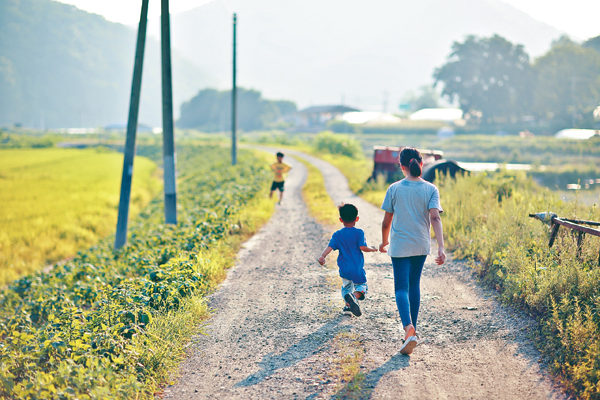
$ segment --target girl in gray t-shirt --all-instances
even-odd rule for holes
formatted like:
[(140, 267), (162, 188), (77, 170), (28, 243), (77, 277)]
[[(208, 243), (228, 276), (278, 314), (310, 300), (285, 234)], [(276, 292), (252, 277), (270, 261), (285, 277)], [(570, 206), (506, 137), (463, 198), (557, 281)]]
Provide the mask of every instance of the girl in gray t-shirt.
[(386, 212), (382, 225), (382, 241), (379, 251), (388, 253), (392, 259), (396, 302), (405, 333), (405, 341), (399, 352), (410, 355), (417, 344), (416, 326), (420, 302), (420, 281), (422, 269), (427, 256), (430, 252), (430, 226), (433, 226), (438, 245), (438, 255), (434, 261), (438, 264), (444, 264), (445, 257), (442, 225), (440, 215), (443, 210), (440, 204), (439, 192), (436, 186), (422, 179), (422, 157), (418, 150), (404, 147), (399, 156), (400, 166), (406, 178), (389, 186), (381, 208)]

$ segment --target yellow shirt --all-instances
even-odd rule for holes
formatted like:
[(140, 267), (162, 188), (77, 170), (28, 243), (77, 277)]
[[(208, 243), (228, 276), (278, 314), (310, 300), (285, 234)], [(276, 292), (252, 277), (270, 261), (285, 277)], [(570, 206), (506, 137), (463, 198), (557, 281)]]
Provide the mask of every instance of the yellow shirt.
[(291, 168), (292, 167), (284, 163), (280, 163), (278, 162), (271, 165), (271, 169), (275, 172), (274, 182), (284, 182), (285, 178), (285, 175)]

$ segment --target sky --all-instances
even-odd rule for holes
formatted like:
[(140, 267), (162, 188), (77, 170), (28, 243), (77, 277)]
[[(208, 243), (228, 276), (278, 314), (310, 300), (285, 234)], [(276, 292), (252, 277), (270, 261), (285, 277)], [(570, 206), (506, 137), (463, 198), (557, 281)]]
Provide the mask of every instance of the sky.
[[(600, 26), (597, 21), (600, 14), (600, 0), (503, 0), (507, 3), (527, 13), (537, 20), (544, 22), (566, 32), (575, 39), (581, 40), (600, 35)], [(129, 25), (136, 24), (139, 20), (141, 0), (59, 0), (64, 3), (72, 4), (86, 11), (102, 15), (108, 20)], [(186, 11), (208, 2), (212, 0), (170, 0), (171, 13), (176, 13)], [(158, 17), (160, 13), (159, 0), (149, 1), (149, 18), (153, 19)], [(227, 4), (227, 0), (213, 0), (217, 1), (223, 1)]]

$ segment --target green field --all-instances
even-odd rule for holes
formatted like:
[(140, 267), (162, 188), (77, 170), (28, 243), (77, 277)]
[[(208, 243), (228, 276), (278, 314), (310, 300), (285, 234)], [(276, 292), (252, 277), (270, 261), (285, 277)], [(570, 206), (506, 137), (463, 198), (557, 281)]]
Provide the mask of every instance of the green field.
[[(0, 150), (0, 263), (0, 285), (52, 263), (74, 255), (79, 251), (92, 245), (115, 229), (123, 158), (122, 154), (104, 149), (67, 149), (48, 148), (44, 149), (10, 149)], [(156, 164), (146, 157), (136, 157), (132, 196), (132, 215), (136, 214), (154, 197), (161, 187)]]
[[(184, 353), (184, 346), (198, 330), (198, 323), (209, 314), (204, 298), (226, 275), (225, 269), (233, 264), (241, 244), (268, 220), (275, 206), (266, 196), (271, 173), (266, 167), (271, 158), (248, 150), (240, 149), (237, 167), (230, 166), (229, 150), (220, 146), (198, 146), (188, 144), (178, 147), (178, 222), (177, 226), (164, 224), (163, 196), (157, 196), (131, 221), (128, 245), (114, 251), (112, 237), (107, 237), (46, 273), (34, 273), (12, 282), (0, 292), (0, 335), (3, 344), (0, 348), (0, 398), (23, 399), (129, 399), (153, 398), (167, 380)], [(161, 147), (140, 149), (154, 155)], [(86, 151), (88, 163), (98, 153)], [(89, 166), (88, 175), (96, 167)], [(78, 164), (83, 171), (86, 163)]]

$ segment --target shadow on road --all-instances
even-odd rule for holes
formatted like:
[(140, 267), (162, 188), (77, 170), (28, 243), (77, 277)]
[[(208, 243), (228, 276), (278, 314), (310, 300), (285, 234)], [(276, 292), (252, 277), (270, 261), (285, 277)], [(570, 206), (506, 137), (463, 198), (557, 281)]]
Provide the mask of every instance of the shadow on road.
[(255, 373), (247, 377), (235, 385), (235, 387), (248, 387), (262, 382), (265, 378), (274, 374), (277, 370), (289, 367), (297, 363), (315, 353), (321, 345), (329, 341), (339, 332), (346, 331), (351, 328), (347, 326), (339, 326), (343, 318), (339, 317), (324, 325), (316, 331), (310, 334), (297, 343), (289, 347), (284, 353), (278, 354), (270, 353), (264, 356), (259, 365), (261, 369)]
[(365, 375), (362, 374), (346, 384), (342, 389), (332, 396), (332, 399), (356, 399), (367, 400), (371, 398), (374, 390), (383, 376), (391, 372), (406, 368), (409, 366), (410, 357), (399, 353), (398, 353), (393, 356), (385, 363), (378, 368)]

